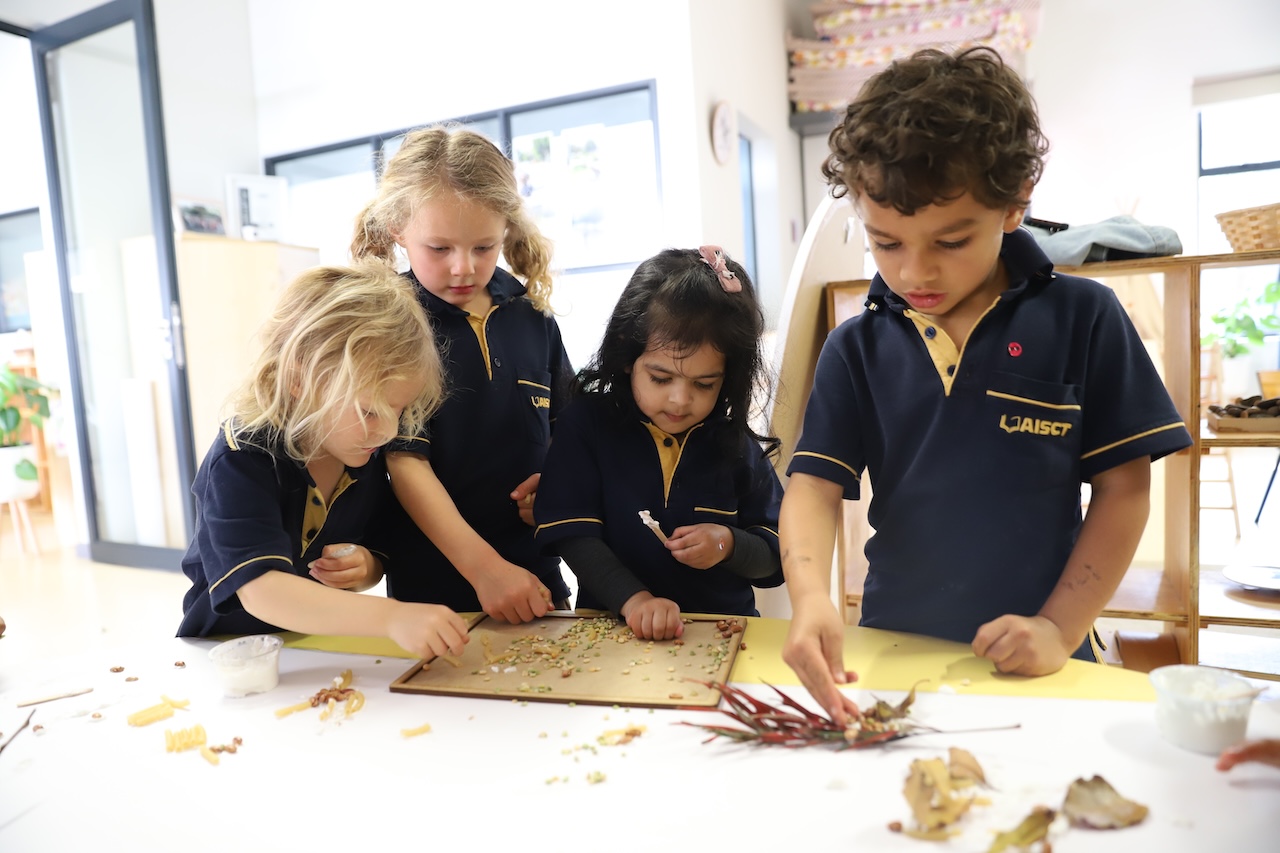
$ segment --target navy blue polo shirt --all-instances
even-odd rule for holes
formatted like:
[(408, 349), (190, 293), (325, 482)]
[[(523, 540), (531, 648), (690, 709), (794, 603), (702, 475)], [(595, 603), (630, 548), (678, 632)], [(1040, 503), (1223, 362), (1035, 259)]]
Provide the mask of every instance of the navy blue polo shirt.
[[(757, 615), (752, 586), (771, 587), (783, 583), (781, 571), (753, 582), (719, 566), (703, 571), (679, 563), (640, 518), (640, 510), (648, 510), (668, 537), (680, 526), (707, 523), (726, 525), (762, 537), (777, 556), (777, 529), (782, 490), (776, 474), (758, 444), (745, 437), (735, 459), (723, 452), (720, 431), (728, 428), (726, 421), (714, 415), (687, 432), (682, 443), (643, 420), (635, 406), (617, 407), (611, 395), (591, 394), (576, 398), (559, 419), (555, 441), (550, 448), (535, 507), (538, 544), (552, 552), (560, 539), (600, 537), (652, 595), (676, 601), (682, 612)], [(577, 607), (608, 609), (592, 590), (580, 588)]]
[[(411, 451), (426, 457), (465, 521), (505, 559), (536, 574), (557, 601), (569, 597), (557, 558), (542, 555), (534, 544), (533, 528), (523, 522), (509, 493), (531, 475), (541, 470), (555, 420), (569, 393), (573, 372), (555, 319), (538, 311), (525, 295), (527, 289), (508, 272), (497, 268), (487, 287), (493, 304), (484, 318), (474, 317), (417, 285), (418, 296), (431, 321), (446, 369), (446, 399), (420, 436), (399, 436), (387, 449)], [(393, 570), (387, 574), (388, 594), (402, 600), (441, 603), (460, 611), (481, 610), (475, 590), (397, 504), (392, 510), (395, 533), (392, 557)]]
[(365, 545), (386, 564), (385, 552), (376, 545), (379, 537), (374, 528), (393, 500), (382, 454), (376, 454), (362, 468), (346, 468), (328, 505), (304, 465), (288, 457), (281, 446), (269, 449), (231, 433), (229, 420), (213, 443), (198, 472), (192, 488), (197, 510), (196, 532), (180, 565), (193, 585), (183, 598), (184, 615), (177, 636), (207, 636), (213, 634), (249, 634), (282, 630), (250, 615), (239, 602), (237, 590), (269, 571), (283, 571), (312, 580), (307, 564), (320, 557), (326, 544), (353, 543)]
[(971, 642), (981, 625), (1003, 614), (1036, 615), (1047, 599), (1065, 566), (1081, 527), (1080, 485), (1099, 473), (1146, 455), (1154, 460), (1190, 446), (1192, 440), (1134, 327), (1112, 290), (1092, 280), (1057, 273), (1029, 234), (1020, 229), (1005, 236), (1001, 256), (1011, 284), (982, 315), (961, 348), (889, 290), (878, 274), (871, 285), (865, 311), (832, 331), (821, 352), (798, 446), (787, 473), (807, 473), (842, 485), (845, 498), (856, 499), (864, 470), (875, 485), (868, 519), (875, 532), (864, 548), (869, 564), (860, 624)]

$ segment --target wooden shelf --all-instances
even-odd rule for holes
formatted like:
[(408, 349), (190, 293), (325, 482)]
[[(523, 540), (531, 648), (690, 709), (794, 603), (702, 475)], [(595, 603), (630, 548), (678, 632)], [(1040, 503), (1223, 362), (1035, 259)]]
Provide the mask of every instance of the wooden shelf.
[(1185, 625), (1188, 621), (1187, 598), (1179, 581), (1165, 572), (1161, 566), (1135, 566), (1130, 567), (1115, 594), (1102, 612), (1102, 617), (1159, 621)]
[[(1102, 615), (1172, 623), (1172, 633), (1183, 661), (1231, 668), (1254, 676), (1280, 680), (1280, 594), (1244, 588), (1224, 580), (1220, 570), (1200, 567), (1200, 511), (1203, 507), (1197, 492), (1203, 455), (1211, 448), (1280, 447), (1280, 432), (1214, 432), (1202, 417), (1200, 346), (1201, 291), (1205, 270), (1280, 264), (1280, 248), (1260, 251), (1198, 256), (1175, 256), (1096, 263), (1057, 269), (1095, 279), (1144, 275), (1162, 275), (1164, 295), (1161, 345), (1167, 388), (1185, 422), (1199, 426), (1193, 433), (1196, 443), (1190, 450), (1167, 457), (1164, 518), (1165, 534), (1164, 567), (1131, 571)], [(1276, 631), (1274, 637), (1201, 630), (1206, 624)]]
[(1203, 630), (1199, 634), (1199, 664), (1230, 669), (1249, 677), (1280, 681), (1280, 633), (1272, 637)]
[(1202, 447), (1280, 447), (1280, 431), (1274, 432), (1216, 432), (1208, 428), (1207, 422), (1201, 420), (1200, 438)]
[[(1199, 612), (1201, 625), (1218, 624), (1248, 627), (1280, 629), (1280, 592), (1242, 586), (1226, 579), (1219, 569), (1202, 569), (1200, 573), (1200, 591)], [(1280, 656), (1280, 642), (1276, 643), (1276, 653)]]
[(1160, 274), (1172, 270), (1181, 270), (1193, 265), (1199, 269), (1230, 268), (1280, 262), (1280, 249), (1259, 250), (1259, 251), (1197, 256), (1186, 256), (1182, 255), (1092, 263), (1081, 266), (1055, 266), (1056, 271), (1093, 278), (1112, 276), (1150, 274)]

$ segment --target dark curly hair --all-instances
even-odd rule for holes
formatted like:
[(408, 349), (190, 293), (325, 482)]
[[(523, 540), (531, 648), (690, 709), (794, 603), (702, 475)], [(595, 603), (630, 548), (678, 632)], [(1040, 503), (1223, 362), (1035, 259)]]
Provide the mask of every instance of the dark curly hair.
[(737, 262), (726, 258), (728, 267), (742, 284), (741, 292), (728, 293), (696, 249), (667, 249), (640, 264), (624, 289), (608, 321), (599, 350), (576, 376), (575, 391), (580, 394), (609, 394), (624, 412), (636, 411), (629, 370), (649, 348), (671, 348), (678, 352), (691, 352), (708, 342), (725, 356), (725, 374), (719, 401), (709, 418), (723, 417), (730, 425), (723, 448), (728, 454), (738, 454), (744, 434), (759, 442), (770, 456), (777, 453), (781, 441), (775, 437), (758, 435), (751, 427), (753, 401), (766, 401), (771, 388), (759, 342), (765, 323), (755, 290), (746, 272)]
[(967, 191), (986, 207), (1026, 206), (1025, 184), (1038, 182), (1049, 144), (1041, 132), (1035, 101), (1017, 74), (989, 47), (972, 47), (953, 55), (932, 49), (920, 50), (907, 59), (896, 61), (866, 82), (829, 138), (830, 155), (821, 170), (837, 199), (850, 191), (909, 216), (924, 206), (958, 197)]

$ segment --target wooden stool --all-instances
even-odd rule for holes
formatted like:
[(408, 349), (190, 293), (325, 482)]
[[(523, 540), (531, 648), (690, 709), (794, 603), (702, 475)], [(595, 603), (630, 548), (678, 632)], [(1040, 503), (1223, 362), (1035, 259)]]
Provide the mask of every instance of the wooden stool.
[(20, 553), (26, 551), (26, 544), (30, 545), (30, 549), (36, 556), (40, 553), (38, 540), (32, 526), (25, 499), (15, 499), (7, 502), (9, 513)]

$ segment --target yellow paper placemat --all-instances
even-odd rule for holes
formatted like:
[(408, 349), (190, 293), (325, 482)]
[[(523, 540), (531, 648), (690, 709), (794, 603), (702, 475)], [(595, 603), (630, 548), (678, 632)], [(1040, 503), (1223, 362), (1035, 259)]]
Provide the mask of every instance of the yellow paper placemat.
[[(844, 653), (845, 667), (858, 673), (857, 689), (906, 691), (918, 683), (918, 691), (934, 692), (944, 685), (957, 693), (1056, 698), (1099, 699), (1154, 702), (1155, 694), (1146, 674), (1117, 667), (1071, 660), (1056, 674), (1034, 678), (1000, 674), (989, 660), (974, 656), (968, 645), (918, 635), (849, 626), (846, 630)], [(780, 655), (790, 622), (782, 619), (750, 618), (744, 637), (746, 648), (739, 650), (730, 678), (731, 682), (800, 685), (797, 677)], [(418, 659), (389, 639), (283, 633), (285, 647), (414, 660)], [(471, 624), (483, 614), (462, 614)]]
[[(918, 691), (933, 692), (943, 685), (958, 693), (1037, 697), (1155, 701), (1154, 693), (1146, 674), (1116, 667), (1071, 660), (1056, 674), (1034, 678), (1004, 675), (996, 671), (991, 661), (974, 656), (968, 645), (923, 636), (861, 627), (847, 627), (843, 656), (846, 668), (858, 673), (856, 687), (873, 690), (908, 690), (919, 681)], [(738, 682), (798, 685), (800, 680), (780, 656), (790, 622), (786, 619), (750, 618), (744, 639), (747, 649), (739, 651), (730, 680)]]

